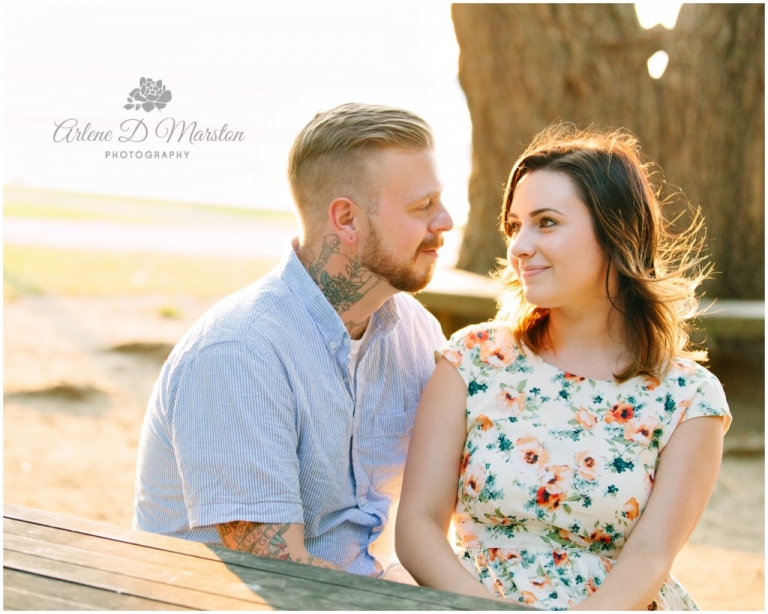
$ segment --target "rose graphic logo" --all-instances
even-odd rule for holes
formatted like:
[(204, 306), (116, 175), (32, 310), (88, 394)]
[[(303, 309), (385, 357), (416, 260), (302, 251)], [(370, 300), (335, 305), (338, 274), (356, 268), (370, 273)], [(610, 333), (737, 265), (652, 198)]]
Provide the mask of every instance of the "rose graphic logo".
[(142, 107), (147, 113), (156, 108), (161, 111), (172, 98), (171, 91), (166, 89), (161, 80), (155, 81), (149, 78), (140, 77), (140, 88), (136, 88), (131, 91), (127, 100), (130, 104), (124, 105), (124, 109), (129, 109), (134, 108), (138, 111)]

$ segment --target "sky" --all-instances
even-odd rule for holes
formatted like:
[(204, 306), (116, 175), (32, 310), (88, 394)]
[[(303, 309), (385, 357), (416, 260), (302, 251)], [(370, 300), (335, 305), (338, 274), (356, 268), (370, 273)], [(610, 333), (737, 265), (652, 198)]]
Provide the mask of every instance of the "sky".
[[(404, 107), (422, 115), (432, 126), (436, 135), (439, 168), (445, 184), (444, 201), (459, 224), (466, 218), (471, 149), (471, 124), (458, 77), (458, 50), (447, 2), (411, 3), (262, 2), (250, 3), (111, 2), (79, 3), (5, 2), (3, 30), (4, 78), (4, 184), (287, 210), (292, 207), (285, 173), (287, 156), (294, 137), (316, 112), (345, 102), (356, 101)], [(154, 132), (161, 120), (197, 122), (197, 130), (226, 128), (244, 135), (240, 142), (164, 142)], [(122, 108), (142, 76), (162, 81), (173, 97), (164, 109), (148, 111)], [(118, 142), (124, 120), (141, 118), (149, 131), (142, 142)], [(67, 125), (113, 135), (110, 141), (64, 141)]]
[[(439, 169), (445, 185), (443, 199), (457, 224), (464, 224), (468, 212), (467, 189), (471, 166), (471, 121), (458, 80), (458, 50), (448, 2), (185, 2), (167, 1), (5, 2), (3, 32), (3, 184), (285, 210), (292, 209), (285, 162), (294, 137), (316, 112), (350, 101), (392, 105), (414, 110), (432, 125), (436, 138)], [(228, 130), (242, 133), (243, 139), (231, 142), (167, 143), (155, 133), (160, 121), (196, 123), (195, 130)], [(128, 96), (143, 77), (161, 80), (173, 97), (163, 110), (125, 110)], [(644, 28), (660, 22), (673, 28), (680, 3), (644, 2), (637, 13)], [(110, 141), (64, 141), (64, 127), (76, 125), (76, 129), (113, 134)], [(142, 142), (118, 142), (118, 137), (128, 135), (141, 117), (149, 132)]]

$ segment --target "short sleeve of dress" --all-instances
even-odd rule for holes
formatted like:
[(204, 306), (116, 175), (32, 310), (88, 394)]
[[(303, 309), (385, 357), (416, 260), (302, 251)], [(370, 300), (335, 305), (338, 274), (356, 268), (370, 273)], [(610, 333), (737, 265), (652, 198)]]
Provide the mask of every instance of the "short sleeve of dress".
[(724, 418), (723, 423), (723, 433), (726, 433), (731, 423), (732, 418), (722, 385), (715, 376), (707, 371), (707, 376), (701, 383), (681, 418), (680, 424), (692, 418), (708, 416), (721, 416)]
[(458, 371), (467, 386), (474, 376), (473, 369), (475, 368), (471, 350), (476, 346), (489, 338), (489, 333), (487, 325), (474, 325), (462, 329), (454, 333), (450, 338), (446, 346), (440, 352)]

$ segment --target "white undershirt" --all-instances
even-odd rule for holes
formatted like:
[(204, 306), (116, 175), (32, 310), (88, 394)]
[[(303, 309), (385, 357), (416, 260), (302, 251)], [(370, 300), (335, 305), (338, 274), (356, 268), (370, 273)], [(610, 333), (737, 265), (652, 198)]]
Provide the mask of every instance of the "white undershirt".
[(351, 343), (349, 363), (349, 372), (352, 378), (354, 379), (358, 362), (364, 353), (369, 343), (372, 333), (373, 326), (370, 319), (363, 336), (360, 340), (350, 339)]

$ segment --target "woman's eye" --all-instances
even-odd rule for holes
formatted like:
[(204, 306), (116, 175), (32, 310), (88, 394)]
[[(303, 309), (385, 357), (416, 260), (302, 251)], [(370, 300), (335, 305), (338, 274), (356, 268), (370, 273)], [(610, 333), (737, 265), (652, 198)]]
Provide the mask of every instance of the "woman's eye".
[(508, 237), (512, 237), (518, 233), (519, 233), (521, 225), (518, 221), (507, 221), (505, 226), (505, 230)]
[(549, 218), (541, 218), (540, 222), (540, 226), (546, 228), (556, 225), (556, 223), (553, 219)]

